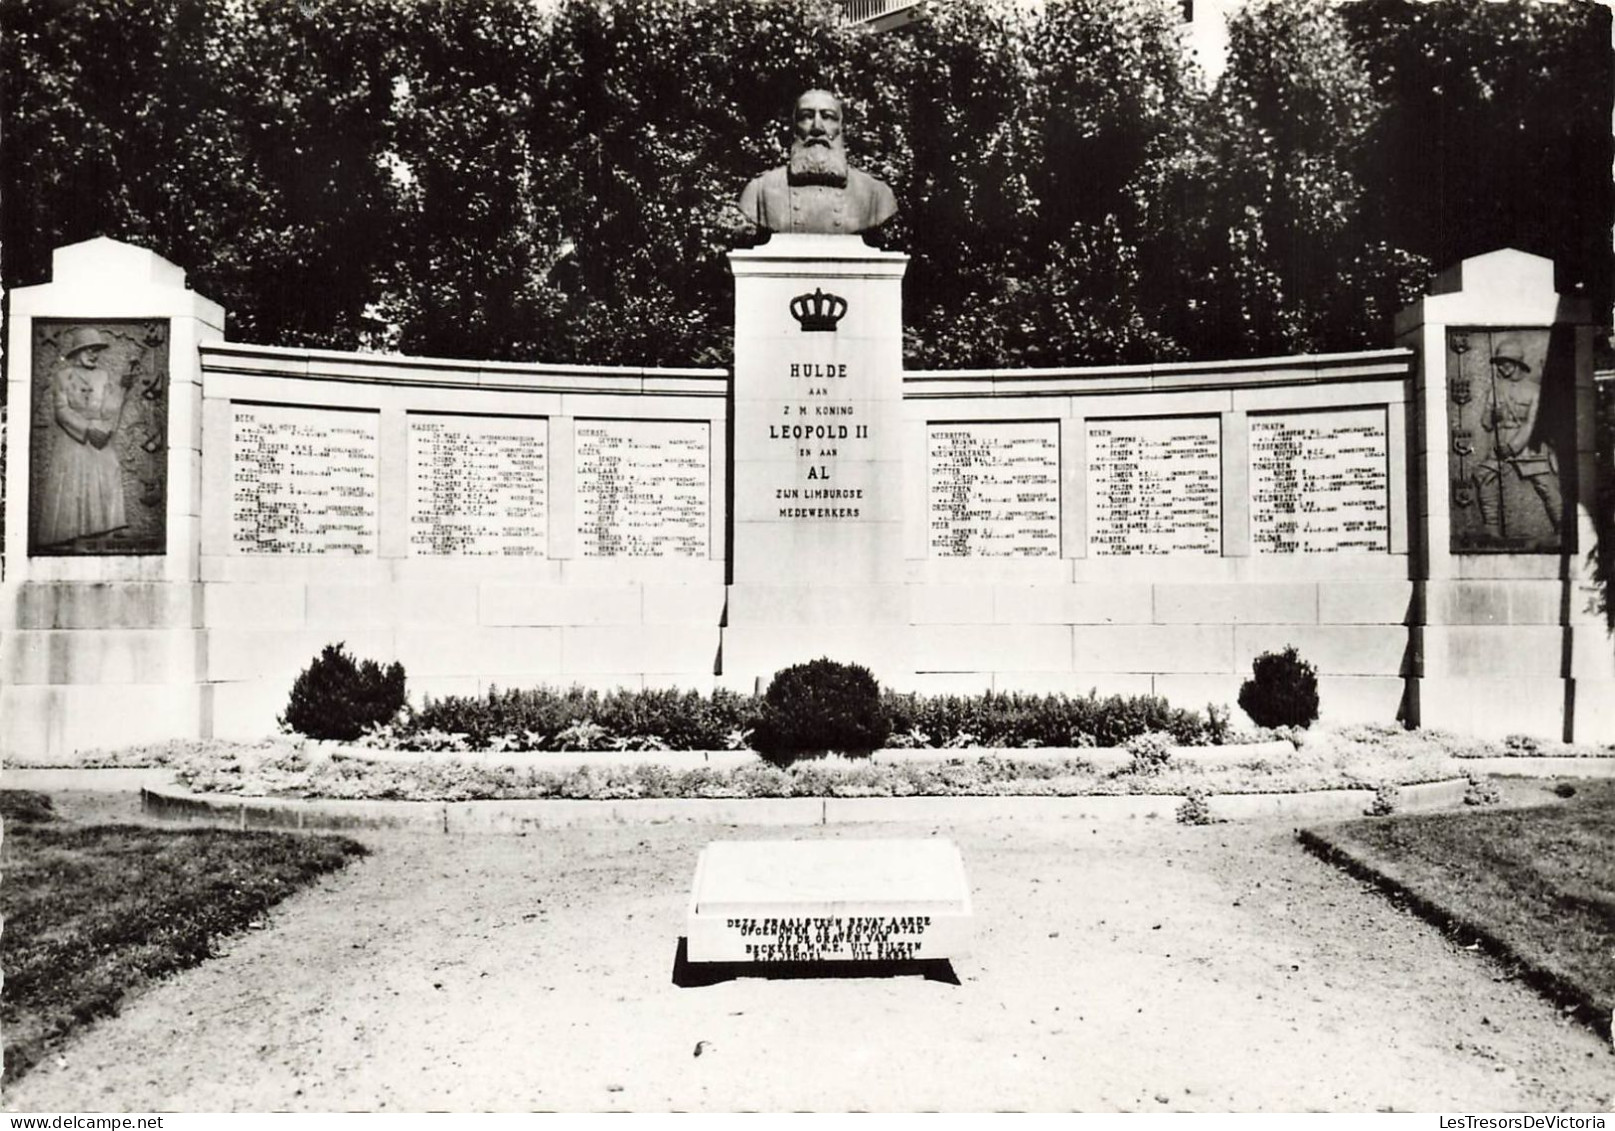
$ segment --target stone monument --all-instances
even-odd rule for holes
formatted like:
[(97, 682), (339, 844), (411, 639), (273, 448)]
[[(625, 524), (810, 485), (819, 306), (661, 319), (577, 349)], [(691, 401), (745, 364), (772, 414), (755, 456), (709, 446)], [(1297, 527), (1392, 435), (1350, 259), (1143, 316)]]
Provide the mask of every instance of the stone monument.
[(760, 247), (730, 253), (736, 284), (736, 336), (733, 384), (733, 551), (722, 661), (723, 678), (733, 686), (750, 689), (782, 667), (826, 654), (868, 666), (885, 680), (912, 670), (907, 648), (903, 537), (901, 286), (908, 256), (869, 248), (857, 235), (888, 220), (897, 208), (887, 185), (846, 165), (840, 103), (824, 91), (808, 91), (796, 103), (791, 163), (754, 179), (741, 194), (740, 207), (759, 227), (776, 234)]
[(150, 252), (103, 237), (56, 249), (50, 282), (12, 290), (8, 347), (9, 449), (17, 455), (7, 465), (6, 578), (0, 597), (0, 750), (56, 757), (81, 749), (199, 734), (209, 719), (200, 545), (202, 414), (201, 343), (223, 339), (224, 310), (187, 287), (183, 270)]
[(1615, 668), (1585, 554), (1598, 541), (1593, 515), (1596, 462), (1592, 344), (1595, 325), (1587, 300), (1556, 294), (1552, 261), (1510, 248), (1467, 259), (1440, 275), (1430, 295), (1397, 316), (1397, 341), (1415, 351), (1416, 444), (1427, 454), (1420, 506), (1424, 510), (1420, 618), (1414, 626), (1418, 665), (1410, 682), (1420, 724), (1496, 736), (1521, 732), (1567, 739), (1609, 734), (1615, 726)]
[(948, 960), (967, 954), (974, 927), (974, 909), (962, 857), (954, 843), (940, 837), (902, 840), (718, 841), (706, 844), (698, 860), (686, 917), (688, 961), (761, 964), (837, 962), (906, 962)]

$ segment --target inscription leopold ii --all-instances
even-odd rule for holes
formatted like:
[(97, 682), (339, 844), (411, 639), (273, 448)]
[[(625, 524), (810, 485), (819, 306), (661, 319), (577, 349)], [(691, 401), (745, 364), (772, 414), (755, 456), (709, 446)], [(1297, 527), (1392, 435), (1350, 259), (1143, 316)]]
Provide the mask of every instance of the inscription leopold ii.
[(796, 484), (774, 488), (781, 519), (855, 519), (860, 517), (863, 490), (860, 486), (834, 482), (834, 472), (840, 458), (856, 456), (854, 449), (863, 447), (871, 438), (869, 425), (858, 422), (855, 404), (835, 402), (844, 397), (849, 371), (848, 363), (791, 362), (788, 371), (792, 387), (800, 399), (781, 404), (779, 421), (769, 425), (769, 441), (791, 446), (800, 478)]

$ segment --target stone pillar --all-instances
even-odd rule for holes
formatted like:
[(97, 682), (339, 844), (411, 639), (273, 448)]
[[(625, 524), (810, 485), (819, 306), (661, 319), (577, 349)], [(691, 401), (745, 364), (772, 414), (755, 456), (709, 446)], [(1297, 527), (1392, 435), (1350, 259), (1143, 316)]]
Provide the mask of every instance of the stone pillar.
[(5, 577), (0, 589), (0, 753), (9, 761), (55, 760), (82, 749), (206, 733), (200, 562), (201, 377), (197, 345), (223, 336), (224, 310), (186, 288), (182, 270), (144, 249), (100, 237), (55, 251), (51, 283), (12, 290), (7, 376), (9, 397)]
[(765, 246), (730, 254), (736, 286), (736, 338), (732, 395), (732, 532), (728, 605), (721, 663), (724, 683), (749, 689), (781, 668), (823, 656), (867, 666), (885, 682), (910, 673), (904, 568), (901, 283), (908, 257), (867, 247), (858, 236), (775, 235)]
[(1615, 737), (1615, 663), (1608, 631), (1589, 605), (1589, 553), (1594, 548), (1595, 467), (1591, 313), (1585, 300), (1561, 298), (1554, 290), (1552, 261), (1509, 249), (1465, 260), (1439, 277), (1430, 295), (1396, 317), (1397, 343), (1416, 351), (1411, 477), (1413, 579), (1422, 593), (1411, 627), (1416, 663), (1409, 682), (1414, 719), (1423, 726), (1494, 736), (1519, 733), (1550, 739), (1603, 742)]

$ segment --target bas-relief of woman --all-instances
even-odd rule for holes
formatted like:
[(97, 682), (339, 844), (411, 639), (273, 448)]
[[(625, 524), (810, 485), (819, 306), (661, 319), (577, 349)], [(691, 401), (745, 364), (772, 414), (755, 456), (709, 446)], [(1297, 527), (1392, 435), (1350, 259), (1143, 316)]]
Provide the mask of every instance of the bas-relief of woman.
[(65, 332), (60, 343), (62, 357), (53, 371), (51, 383), (51, 418), (59, 428), (49, 451), (37, 536), (39, 545), (55, 545), (116, 530), (127, 525), (122, 469), (112, 440), (120, 424), (133, 373), (116, 380), (100, 363), (111, 342), (97, 328), (77, 327)]

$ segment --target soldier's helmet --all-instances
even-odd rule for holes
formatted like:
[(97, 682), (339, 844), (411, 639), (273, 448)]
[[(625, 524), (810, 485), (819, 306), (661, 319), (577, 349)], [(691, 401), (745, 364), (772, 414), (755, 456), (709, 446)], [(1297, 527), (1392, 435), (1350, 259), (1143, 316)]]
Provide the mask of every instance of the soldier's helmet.
[(1491, 361), (1493, 365), (1502, 362), (1511, 362), (1520, 372), (1531, 373), (1531, 367), (1525, 360), (1524, 344), (1518, 335), (1502, 334), (1494, 338)]
[(92, 327), (76, 327), (64, 333), (60, 344), (63, 358), (70, 358), (87, 349), (98, 348), (107, 348), (111, 343), (102, 332)]

